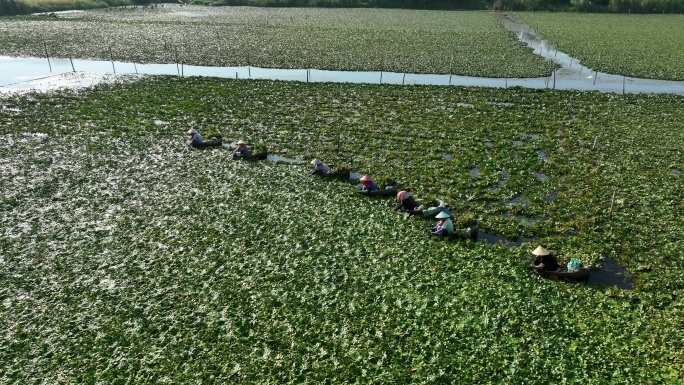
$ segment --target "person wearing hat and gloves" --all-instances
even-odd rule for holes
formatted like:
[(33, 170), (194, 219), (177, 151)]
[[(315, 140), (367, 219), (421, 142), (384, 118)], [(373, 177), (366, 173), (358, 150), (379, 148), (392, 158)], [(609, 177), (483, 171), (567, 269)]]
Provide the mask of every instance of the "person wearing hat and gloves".
[(376, 183), (372, 181), (372, 179), (368, 176), (370, 175), (364, 175), (364, 176), (360, 178), (360, 180), (362, 184), (361, 193), (367, 194), (376, 192), (380, 191)]
[(321, 161), (317, 159), (311, 160), (311, 164), (315, 166), (314, 171), (309, 175), (314, 176), (318, 175), (318, 176), (330, 174), (331, 170), (331, 166), (329, 166), (325, 164)]
[(397, 200), (398, 204), (394, 208), (394, 210), (399, 210), (407, 213), (410, 215), (420, 215), (424, 217), (429, 217), (443, 211), (447, 212), (446, 204), (438, 199), (438, 206), (435, 206), (426, 208), (418, 203), (409, 192), (401, 190), (397, 194)]
[(541, 272), (550, 271), (556, 271), (559, 267), (556, 256), (550, 255), (549, 251), (540, 245), (531, 253), (536, 256), (532, 263), (532, 267), (536, 270)]
[(398, 210), (409, 212), (414, 212), (419, 208), (419, 204), (411, 194), (407, 191), (402, 190), (397, 193), (396, 199), (398, 204), (393, 208), (395, 211)]
[(446, 236), (454, 234), (455, 230), (452, 222), (448, 213), (444, 211), (441, 211), (434, 217), (440, 220), (431, 230), (431, 236)]
[(203, 137), (193, 128), (186, 132), (186, 134), (189, 140), (188, 144), (194, 148), (217, 147), (222, 146), (222, 141), (220, 137), (213, 137), (208, 141), (204, 141)]
[(248, 147), (244, 141), (239, 139), (236, 143), (237, 146), (234, 151), (234, 155), (240, 156), (247, 155), (251, 155), (252, 153), (252, 149)]

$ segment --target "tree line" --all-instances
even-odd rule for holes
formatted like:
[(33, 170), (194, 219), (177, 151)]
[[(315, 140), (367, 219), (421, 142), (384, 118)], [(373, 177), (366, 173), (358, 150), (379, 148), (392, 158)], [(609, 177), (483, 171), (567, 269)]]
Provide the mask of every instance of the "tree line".
[[(287, 7), (328, 7), (351, 8), (392, 8), (446, 10), (485, 10), (524, 11), (614, 12), (619, 13), (684, 13), (684, 0), (188, 0), (191, 4), (238, 6)], [(48, 3), (41, 5), (31, 1), (31, 5), (21, 0), (0, 0), (0, 16), (25, 14), (39, 12), (49, 12), (70, 9), (80, 9), (139, 4), (147, 4), (161, 2), (177, 2), (173, 0), (158, 1), (150, 0), (74, 0), (70, 2)]]

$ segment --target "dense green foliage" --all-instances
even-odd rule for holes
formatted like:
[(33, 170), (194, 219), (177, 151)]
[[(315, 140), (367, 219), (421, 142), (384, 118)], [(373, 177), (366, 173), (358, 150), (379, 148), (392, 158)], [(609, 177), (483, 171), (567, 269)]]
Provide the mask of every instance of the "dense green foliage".
[(684, 51), (681, 46), (684, 39), (684, 18), (678, 15), (618, 15), (596, 14), (544, 13), (515, 13), (513, 18), (527, 25), (543, 38), (571, 56), (579, 59), (583, 65), (603, 72), (620, 74), (629, 76), (659, 79), (684, 80)]
[[(681, 149), (684, 144), (682, 96), (646, 96), (550, 91), (295, 83), (157, 77), (133, 84), (103, 85), (79, 93), (31, 94), (0, 100), (0, 173), (2, 224), (0, 239), (0, 328), (0, 382), (135, 383), (151, 382), (294, 383), (680, 383), (683, 371), (684, 271), (682, 211)], [(348, 183), (306, 178), (311, 166), (231, 161), (227, 150), (192, 151), (184, 144), (182, 133), (191, 125), (203, 132), (221, 132), (225, 138), (262, 142), (285, 156), (317, 157), (369, 172), (379, 180), (394, 177), (421, 198), (440, 196), (457, 208), (456, 225), (477, 217), (486, 232), (535, 237), (565, 260), (572, 255), (599, 265), (604, 256), (613, 256), (637, 275), (636, 292), (544, 280), (524, 269), (534, 242), (510, 249), (485, 243), (450, 243), (426, 238), (430, 222), (390, 211), (391, 200), (361, 198)], [(526, 215), (545, 216), (548, 220), (525, 225), (515, 218)], [(618, 192), (612, 220), (607, 218), (612, 191)], [(505, 202), (521, 195), (529, 204)]]
[(311, 68), (337, 70), (370, 70), (417, 73), (451, 73), (464, 75), (498, 77), (528, 77), (548, 75), (556, 66), (536, 55), (499, 24), (495, 15), (487, 12), (447, 12), (404, 10), (327, 9), (226, 7), (197, 7), (167, 8), (89, 12), (52, 20), (21, 18), (0, 20), (0, 55), (45, 57), (43, 42), (47, 44), (52, 57), (110, 59), (110, 46), (114, 60), (143, 63), (172, 63), (177, 60), (186, 64), (217, 66), (253, 66), (273, 68)]

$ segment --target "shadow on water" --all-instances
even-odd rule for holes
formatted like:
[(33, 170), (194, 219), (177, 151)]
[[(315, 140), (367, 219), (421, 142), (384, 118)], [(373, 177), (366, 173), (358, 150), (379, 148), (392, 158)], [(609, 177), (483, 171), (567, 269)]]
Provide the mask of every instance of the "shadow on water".
[(590, 285), (615, 286), (624, 290), (634, 290), (635, 284), (632, 276), (627, 269), (623, 267), (616, 261), (605, 256), (602, 267), (596, 270), (592, 270), (588, 283)]

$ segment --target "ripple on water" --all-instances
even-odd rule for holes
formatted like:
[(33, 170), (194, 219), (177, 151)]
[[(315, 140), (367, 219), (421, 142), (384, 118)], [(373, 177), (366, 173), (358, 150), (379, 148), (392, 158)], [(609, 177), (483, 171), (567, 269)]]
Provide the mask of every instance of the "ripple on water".
[(669, 171), (676, 176), (681, 176), (681, 171), (678, 170), (673, 168)]
[(515, 141), (513, 141), (513, 145), (516, 146), (521, 146), (525, 143), (524, 142), (517, 140)]
[(479, 175), (480, 171), (478, 168), (473, 168), (469, 170), (469, 175), (473, 177), (477, 177)]
[(533, 140), (535, 140), (539, 139), (540, 135), (538, 134), (527, 134), (525, 135)]

